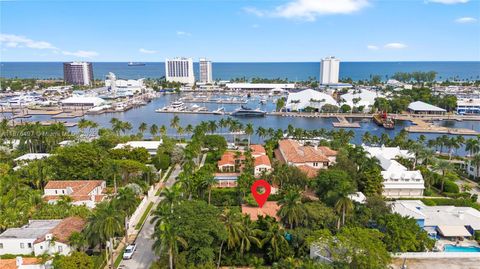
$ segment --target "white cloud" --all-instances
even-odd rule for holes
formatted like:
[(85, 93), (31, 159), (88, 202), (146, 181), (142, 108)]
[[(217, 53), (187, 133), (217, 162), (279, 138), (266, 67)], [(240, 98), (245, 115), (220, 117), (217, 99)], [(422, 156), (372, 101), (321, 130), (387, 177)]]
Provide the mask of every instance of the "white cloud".
[(380, 48), (378, 46), (374, 45), (367, 45), (367, 48), (370, 50), (377, 50)]
[(461, 24), (469, 23), (473, 23), (477, 22), (477, 19), (472, 17), (462, 17), (455, 20), (456, 23), (463, 23)]
[(407, 45), (402, 43), (389, 43), (384, 45), (384, 48), (391, 49), (403, 49), (407, 47)]
[(63, 55), (74, 56), (84, 58), (90, 58), (94, 57), (98, 55), (98, 53), (94, 51), (89, 51), (79, 50), (74, 52), (66, 51), (62, 51), (58, 48), (54, 46), (50, 43), (45, 41), (36, 41), (23, 36), (16, 35), (12, 34), (0, 34), (0, 43), (5, 46), (9, 48), (27, 48), (34, 49), (51, 50), (51, 52), (57, 54), (61, 52)]
[(469, 2), (469, 0), (428, 0), (428, 2), (444, 4), (454, 4), (465, 3)]
[(25, 47), (33, 49), (49, 49), (53, 50), (58, 49), (49, 43), (44, 41), (35, 41), (26, 37), (17, 35), (9, 34), (0, 34), (0, 43), (5, 44), (6, 47), (15, 48), (19, 47), (20, 48)]
[(191, 33), (183, 31), (178, 31), (176, 32), (177, 36), (183, 37), (186, 36), (191, 36)]
[(90, 51), (78, 50), (79, 51), (72, 52), (66, 51), (62, 51), (62, 54), (70, 56), (73, 56), (83, 58), (92, 58), (99, 55), (98, 54), (98, 53), (94, 51)]
[(278, 6), (273, 11), (262, 11), (255, 8), (244, 8), (244, 11), (260, 17), (267, 15), (273, 17), (278, 17), (290, 19), (296, 19), (308, 21), (314, 21), (318, 16), (336, 14), (349, 14), (360, 10), (369, 5), (369, 0), (292, 0), (285, 4)]
[(140, 53), (149, 54), (154, 54), (158, 52), (155, 50), (150, 50), (142, 48), (140, 48), (139, 51)]
[(258, 8), (252, 7), (244, 7), (243, 10), (247, 13), (252, 14), (256, 16), (261, 17), (265, 16), (265, 12), (262, 11), (257, 9)]

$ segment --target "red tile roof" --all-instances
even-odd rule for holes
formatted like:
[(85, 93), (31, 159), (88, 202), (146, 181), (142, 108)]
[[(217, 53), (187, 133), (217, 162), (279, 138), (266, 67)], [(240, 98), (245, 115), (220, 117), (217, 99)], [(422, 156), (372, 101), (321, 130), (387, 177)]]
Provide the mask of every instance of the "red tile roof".
[(336, 154), (336, 152), (326, 147), (321, 147), (325, 149), (316, 148), (312, 146), (304, 146), (300, 145), (297, 141), (289, 139), (284, 140), (279, 140), (279, 149), (284, 159), (289, 162), (294, 163), (317, 162), (327, 162), (329, 161), (326, 154), (328, 151), (328, 154)]
[(226, 151), (222, 156), (220, 160), (217, 163), (218, 166), (230, 165), (234, 166), (235, 164), (235, 153), (230, 151)]
[(312, 178), (315, 177), (320, 169), (317, 169), (307, 165), (301, 165), (297, 166), (300, 170), (306, 174), (308, 178)]
[(261, 155), (261, 156), (255, 158), (254, 163), (255, 166), (264, 165), (271, 166), (271, 163), (269, 157), (265, 155)]
[[(103, 185), (104, 181), (100, 180), (56, 180), (52, 181), (49, 181), (46, 185), (44, 189), (65, 189), (70, 188), (74, 191), (66, 196), (71, 197), (73, 201), (85, 201), (91, 199), (90, 193), (96, 188)], [(60, 195), (61, 196), (65, 194), (61, 194), (57, 195), (45, 195), (43, 198), (47, 201), (60, 199)], [(95, 196), (95, 201), (101, 201), (106, 196), (100, 194)]]
[[(19, 268), (16, 266), (16, 259), (14, 258), (10, 259), (0, 259), (0, 269), (15, 269)], [(35, 265), (40, 264), (42, 263), (41, 259), (33, 257), (23, 257), (22, 260), (23, 261), (22, 265)]]
[(242, 205), (242, 213), (245, 214), (249, 215), (252, 221), (258, 220), (258, 216), (268, 216), (266, 215), (276, 218), (277, 220), (281, 220), (280, 219), (277, 215), (277, 213), (280, 208), (280, 206), (274, 201), (267, 201), (263, 206), (262, 208), (257, 207), (253, 207), (246, 204)]
[[(53, 234), (54, 240), (60, 242), (64, 243), (68, 243), (70, 237), (72, 233), (77, 232), (81, 232), (86, 224), (86, 222), (84, 219), (77, 217), (69, 217), (64, 219), (60, 222), (60, 223), (51, 230), (50, 229), (49, 233)], [(41, 237), (43, 238), (39, 238), (33, 243), (37, 243), (45, 241), (45, 237)]]
[(265, 149), (262, 145), (257, 144), (254, 144), (250, 145), (250, 147), (251, 150), (253, 155), (255, 155), (266, 154), (266, 150)]

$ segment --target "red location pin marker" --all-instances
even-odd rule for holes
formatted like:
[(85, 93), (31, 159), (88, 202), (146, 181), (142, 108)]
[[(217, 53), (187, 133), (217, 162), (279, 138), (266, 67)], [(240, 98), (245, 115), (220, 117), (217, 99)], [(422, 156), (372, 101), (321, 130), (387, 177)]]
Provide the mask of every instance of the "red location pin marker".
[[(271, 191), (271, 187), (269, 183), (267, 181), (263, 180), (258, 180), (254, 182), (255, 183), (251, 186), (251, 190), (252, 194), (260, 208), (262, 208), (269, 196)], [(259, 188), (257, 187), (261, 187), (265, 188), (263, 193), (259, 193), (257, 189)]]

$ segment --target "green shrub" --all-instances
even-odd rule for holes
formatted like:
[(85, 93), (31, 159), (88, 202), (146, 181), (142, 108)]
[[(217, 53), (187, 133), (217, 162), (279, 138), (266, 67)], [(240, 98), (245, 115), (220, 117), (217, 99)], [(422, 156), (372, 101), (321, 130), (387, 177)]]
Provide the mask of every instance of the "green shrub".
[(433, 192), (431, 189), (425, 189), (424, 194), (424, 196), (432, 196)]
[(460, 191), (458, 186), (455, 182), (447, 180), (444, 183), (444, 192), (447, 193), (459, 193), (459, 191)]
[(236, 206), (240, 205), (241, 198), (240, 194), (237, 190), (236, 188), (213, 188), (211, 194), (211, 204), (218, 206)]
[(431, 199), (423, 199), (422, 201), (425, 205), (430, 206), (436, 206), (437, 204)]

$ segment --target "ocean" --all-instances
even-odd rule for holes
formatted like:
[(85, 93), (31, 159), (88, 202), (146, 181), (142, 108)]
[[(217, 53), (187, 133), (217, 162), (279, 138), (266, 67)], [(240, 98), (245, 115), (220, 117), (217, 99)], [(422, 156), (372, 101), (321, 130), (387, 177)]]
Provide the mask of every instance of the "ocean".
[[(397, 72), (430, 71), (437, 71), (437, 80), (455, 79), (460, 80), (480, 80), (480, 62), (474, 62), (340, 62), (340, 78), (350, 77), (354, 80), (363, 80), (368, 79), (373, 75), (380, 75), (384, 81)], [(214, 62), (212, 66), (214, 79), (225, 80), (242, 77), (250, 78), (254, 77), (267, 78), (286, 78), (291, 81), (307, 80), (312, 77), (319, 79), (320, 62), (310, 62), (238, 63)], [(146, 66), (128, 66), (127, 62), (93, 62), (94, 78), (103, 79), (110, 72), (116, 73), (117, 77), (127, 79), (150, 78), (159, 78), (165, 75), (164, 62), (146, 62)], [(0, 62), (0, 77), (9, 78), (35, 78), (40, 79), (63, 78), (63, 69), (62, 62)], [(195, 76), (198, 77), (198, 63), (194, 63)]]

